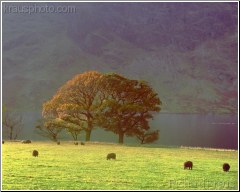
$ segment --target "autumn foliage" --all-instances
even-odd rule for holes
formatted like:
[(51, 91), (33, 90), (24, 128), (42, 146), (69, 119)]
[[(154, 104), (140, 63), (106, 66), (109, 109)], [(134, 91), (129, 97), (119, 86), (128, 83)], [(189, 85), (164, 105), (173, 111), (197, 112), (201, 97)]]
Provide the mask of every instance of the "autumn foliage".
[(94, 71), (90, 71), (75, 76), (75, 77), (64, 84), (50, 100), (43, 104), (43, 117), (46, 118), (60, 119), (62, 124), (65, 128), (73, 137), (75, 141), (79, 133), (83, 130), (86, 134), (86, 141), (90, 140), (91, 133), (94, 127), (100, 127), (119, 135), (119, 143), (123, 143), (125, 135), (130, 136), (135, 136), (143, 130), (149, 130), (149, 120), (153, 118), (153, 114), (160, 111), (161, 102), (156, 93), (145, 81), (131, 80), (117, 74), (104, 74)]

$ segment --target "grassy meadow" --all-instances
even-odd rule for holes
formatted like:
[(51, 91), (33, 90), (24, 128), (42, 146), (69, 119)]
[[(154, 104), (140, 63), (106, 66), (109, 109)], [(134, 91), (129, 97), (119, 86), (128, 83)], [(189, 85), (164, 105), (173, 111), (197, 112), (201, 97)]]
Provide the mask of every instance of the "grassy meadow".
[[(73, 142), (61, 142), (61, 145), (51, 142), (34, 142), (30, 144), (23, 144), (19, 142), (10, 142), (6, 141), (2, 146), (2, 189), (5, 190), (102, 190), (143, 190), (190, 189), (234, 189), (238, 189), (238, 151), (228, 151), (208, 149), (186, 148), (170, 148), (165, 147), (155, 148), (140, 146), (132, 146), (102, 143), (86, 143), (86, 145), (74, 145)], [(183, 163), (190, 159), (193, 163), (193, 170), (183, 170)], [(117, 160), (106, 160), (106, 155), (111, 152), (115, 152), (117, 156)], [(229, 163), (231, 167), (229, 172), (223, 172), (222, 165), (225, 161)], [(39, 157), (33, 157), (31, 152), (35, 149), (39, 151)]]

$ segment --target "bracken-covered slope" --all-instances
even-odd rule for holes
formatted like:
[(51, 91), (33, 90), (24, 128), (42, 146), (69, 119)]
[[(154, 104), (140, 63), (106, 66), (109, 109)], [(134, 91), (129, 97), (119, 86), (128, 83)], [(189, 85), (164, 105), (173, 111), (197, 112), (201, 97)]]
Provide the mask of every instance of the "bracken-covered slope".
[[(237, 47), (237, 3), (79, 3), (71, 5), (76, 5), (76, 13), (63, 14), (43, 13), (30, 14), (3, 13), (3, 103), (7, 106), (14, 109), (36, 111), (40, 112), (42, 103), (50, 98), (61, 85), (76, 74), (91, 70), (96, 70), (102, 72), (117, 72), (128, 77), (148, 81), (158, 93), (163, 103), (162, 112), (173, 113), (237, 113), (237, 80), (238, 76)], [(51, 5), (61, 5), (52, 3)]]

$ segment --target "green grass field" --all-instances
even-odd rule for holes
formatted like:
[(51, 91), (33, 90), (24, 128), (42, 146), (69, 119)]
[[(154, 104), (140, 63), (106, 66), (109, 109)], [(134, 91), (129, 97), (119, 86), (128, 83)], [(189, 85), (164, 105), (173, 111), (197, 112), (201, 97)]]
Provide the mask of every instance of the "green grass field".
[[(61, 146), (51, 142), (34, 142), (30, 144), (24, 144), (17, 142), (6, 142), (2, 146), (2, 190), (62, 190), (66, 189), (71, 190), (107, 190), (105, 189), (114, 190), (153, 190), (176, 189), (238, 189), (238, 151), (223, 151), (204, 149), (182, 148), (162, 148), (138, 147), (99, 143), (88, 143), (83, 146), (79, 145), (77, 146), (70, 142), (61, 142)], [(183, 163), (187, 160), (193, 161), (193, 170), (183, 170)], [(106, 160), (106, 155), (111, 152), (117, 153), (117, 160)], [(223, 172), (222, 165), (225, 161), (229, 163), (231, 167), (229, 172)], [(39, 157), (33, 157), (31, 152), (36, 148), (39, 152)]]

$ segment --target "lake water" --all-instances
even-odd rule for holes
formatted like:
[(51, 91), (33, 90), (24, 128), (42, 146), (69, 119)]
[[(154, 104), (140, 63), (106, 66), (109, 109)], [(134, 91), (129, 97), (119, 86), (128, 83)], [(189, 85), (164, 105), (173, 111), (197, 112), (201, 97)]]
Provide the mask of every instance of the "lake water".
[(238, 149), (238, 120), (237, 115), (233, 115), (199, 114), (159, 114), (155, 119), (152, 126), (157, 128), (159, 125), (160, 135), (159, 143), (166, 145), (176, 145), (193, 146), (206, 147), (221, 148), (225, 148)]
[[(238, 120), (237, 115), (230, 115), (222, 114), (224, 115), (214, 114), (165, 114), (159, 113), (154, 119), (151, 123), (151, 128), (160, 130), (160, 137), (157, 143), (162, 145), (181, 146), (185, 146), (208, 147), (217, 148), (238, 149)], [(23, 132), (21, 136), (24, 139), (43, 139), (33, 131), (37, 120), (41, 117), (41, 113), (31, 112), (25, 112), (23, 116), (24, 122), (24, 128)], [(116, 142), (118, 141), (118, 137), (110, 132), (107, 132), (101, 129), (97, 129), (92, 132), (91, 141), (97, 141)], [(125, 142), (129, 143), (133, 143), (137, 141), (135, 138), (130, 138), (126, 137)], [(84, 139), (84, 132), (83, 134), (80, 139)], [(69, 139), (71, 138), (65, 137), (63, 139)]]

